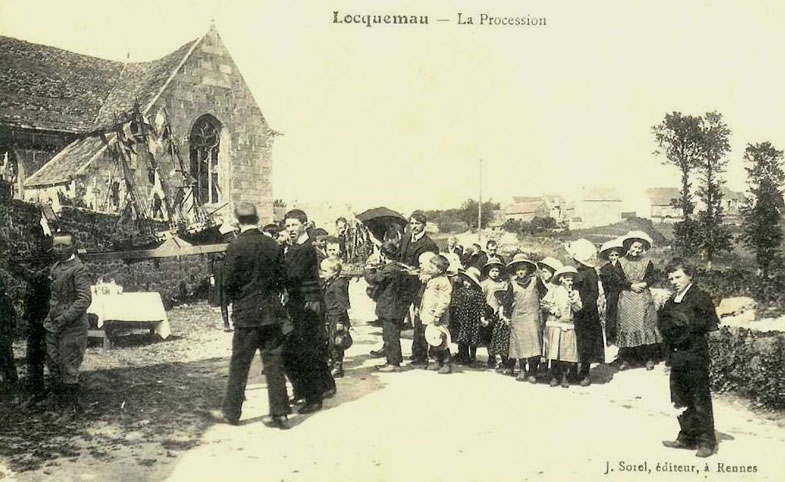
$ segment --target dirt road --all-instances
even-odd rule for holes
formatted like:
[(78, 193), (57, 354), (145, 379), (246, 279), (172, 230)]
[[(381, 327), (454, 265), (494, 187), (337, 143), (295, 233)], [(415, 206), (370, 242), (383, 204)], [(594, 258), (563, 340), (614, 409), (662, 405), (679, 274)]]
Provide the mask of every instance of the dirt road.
[(676, 437), (675, 413), (668, 403), (668, 378), (661, 364), (652, 372), (641, 370), (617, 372), (606, 365), (593, 370), (594, 383), (591, 387), (551, 388), (545, 384), (531, 385), (482, 369), (462, 369), (448, 376), (415, 369), (395, 374), (378, 374), (366, 353), (378, 344), (380, 329), (365, 325), (355, 327), (355, 344), (347, 354), (347, 375), (339, 381), (339, 393), (316, 415), (292, 417), (291, 431), (267, 429), (260, 420), (267, 412), (266, 392), (258, 360), (252, 370), (241, 426), (214, 424), (199, 416), (200, 409), (218, 406), (227, 375), (230, 335), (218, 331), (218, 310), (201, 305), (176, 309), (170, 316), (176, 338), (165, 343), (123, 347), (107, 352), (91, 347), (86, 368), (91, 406), (84, 420), (68, 427), (53, 427), (41, 414), (5, 416), (1, 421), (0, 480), (49, 480), (144, 481), (148, 480), (381, 481), (500, 481), (596, 479), (619, 480), (781, 480), (785, 471), (785, 423), (783, 415), (751, 412), (742, 401), (723, 395), (713, 397), (719, 438), (719, 453), (704, 461), (690, 452), (663, 448), (659, 441)]

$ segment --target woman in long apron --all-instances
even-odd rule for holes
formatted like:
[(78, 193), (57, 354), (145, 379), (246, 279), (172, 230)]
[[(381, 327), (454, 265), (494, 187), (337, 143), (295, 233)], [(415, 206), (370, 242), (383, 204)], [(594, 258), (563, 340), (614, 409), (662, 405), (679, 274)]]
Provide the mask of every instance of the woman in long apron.
[(620, 369), (628, 369), (635, 360), (645, 360), (646, 370), (652, 370), (655, 366), (654, 361), (657, 356), (662, 339), (657, 327), (657, 316), (655, 304), (649, 287), (653, 281), (654, 273), (653, 264), (644, 254), (652, 245), (652, 239), (643, 231), (633, 231), (624, 236), (623, 243), (627, 253), (619, 262), (624, 275), (619, 296), (617, 316), (618, 327), (617, 344), (620, 350), (619, 355), (622, 361)]
[(509, 272), (514, 273), (514, 278), (509, 284), (507, 298), (504, 311), (510, 322), (510, 341), (509, 356), (511, 360), (518, 359), (520, 371), (517, 380), (536, 383), (536, 377), (542, 352), (542, 317), (540, 305), (540, 300), (548, 290), (536, 274), (537, 265), (521, 254), (517, 254), (507, 266)]

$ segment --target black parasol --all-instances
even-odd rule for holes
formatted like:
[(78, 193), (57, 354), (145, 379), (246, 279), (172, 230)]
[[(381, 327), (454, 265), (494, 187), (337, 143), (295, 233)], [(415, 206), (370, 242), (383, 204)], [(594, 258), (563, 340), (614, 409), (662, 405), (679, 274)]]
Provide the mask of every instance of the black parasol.
[(407, 219), (397, 212), (385, 207), (378, 207), (364, 211), (355, 217), (366, 226), (373, 236), (382, 241), (390, 239), (398, 238), (408, 223)]

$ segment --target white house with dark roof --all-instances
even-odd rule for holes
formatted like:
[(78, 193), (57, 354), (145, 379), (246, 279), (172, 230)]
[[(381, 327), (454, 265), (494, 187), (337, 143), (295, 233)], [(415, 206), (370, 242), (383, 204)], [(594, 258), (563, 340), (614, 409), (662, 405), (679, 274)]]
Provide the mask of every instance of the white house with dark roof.
[[(148, 62), (119, 62), (87, 56), (52, 47), (0, 36), (0, 155), (7, 154), (15, 172), (18, 197), (45, 202), (53, 197), (69, 199), (91, 209), (104, 212), (118, 212), (126, 198), (124, 173), (118, 166), (117, 136), (111, 128), (135, 109), (151, 122), (162, 119), (170, 126), (183, 166), (161, 144), (150, 150), (159, 165), (160, 180), (167, 198), (173, 200), (182, 195), (182, 178), (190, 176), (195, 195), (208, 211), (231, 212), (234, 202), (249, 201), (256, 205), (263, 221), (272, 221), (273, 201), (271, 178), (273, 132), (216, 30), (213, 26), (206, 34), (185, 44), (167, 56)], [(130, 170), (141, 197), (147, 203), (155, 186), (146, 158), (131, 145)]]
[(682, 210), (673, 204), (680, 198), (680, 192), (678, 188), (666, 187), (654, 187), (646, 189), (646, 193), (649, 203), (649, 208), (647, 213), (641, 213), (642, 217), (647, 217), (653, 221), (658, 222), (676, 222), (682, 219)]
[(589, 186), (584, 186), (581, 190), (579, 195), (575, 201), (574, 210), (571, 215), (569, 225), (571, 229), (577, 229), (608, 225), (622, 221), (622, 200), (616, 189), (611, 187)]

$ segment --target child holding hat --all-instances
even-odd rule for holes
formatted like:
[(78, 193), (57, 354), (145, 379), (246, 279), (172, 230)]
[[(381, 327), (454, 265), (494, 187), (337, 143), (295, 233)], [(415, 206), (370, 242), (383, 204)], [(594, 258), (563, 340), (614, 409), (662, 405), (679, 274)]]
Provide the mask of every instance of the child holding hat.
[(451, 304), (452, 314), (456, 319), (450, 319), (458, 325), (458, 333), (456, 338), (459, 349), (459, 362), (465, 365), (472, 365), (476, 360), (476, 351), (481, 341), (480, 336), (481, 321), (484, 317), (485, 299), (479, 279), (480, 275), (480, 270), (474, 267), (470, 267), (465, 270), (458, 271), (458, 279), (453, 292)]
[(508, 272), (514, 273), (514, 278), (509, 282), (504, 308), (504, 315), (510, 320), (510, 341), (509, 356), (511, 360), (518, 359), (520, 372), (517, 381), (529, 381), (536, 384), (536, 376), (542, 351), (542, 324), (540, 300), (548, 290), (536, 274), (536, 264), (520, 253), (514, 256), (512, 261), (507, 266)]
[(617, 344), (620, 350), (619, 355), (622, 361), (620, 369), (628, 369), (635, 359), (644, 360), (646, 369), (651, 371), (654, 367), (654, 360), (657, 356), (662, 339), (657, 327), (657, 317), (655, 304), (649, 287), (653, 281), (654, 273), (653, 263), (644, 255), (652, 245), (652, 240), (644, 231), (630, 231), (622, 240), (627, 253), (619, 262), (625, 277), (619, 297), (617, 317), (618, 325)]
[(579, 360), (577, 341), (575, 333), (575, 320), (576, 314), (582, 307), (580, 295), (574, 288), (574, 281), (579, 272), (573, 267), (565, 266), (555, 272), (553, 284), (557, 285), (544, 296), (542, 303), (548, 314), (546, 324), (547, 351), (545, 353), (546, 358), (551, 361), (550, 386), (555, 387), (559, 385), (559, 379), (561, 379), (561, 386), (565, 388), (569, 387), (568, 374)]
[(578, 377), (582, 386), (588, 386), (590, 382), (590, 363), (604, 363), (604, 346), (603, 331), (597, 303), (599, 296), (599, 278), (595, 268), (596, 264), (597, 250), (594, 244), (585, 239), (579, 239), (570, 243), (566, 247), (569, 254), (577, 264), (574, 286), (581, 298), (582, 308), (576, 313), (575, 322), (575, 331), (580, 363), (578, 371)]
[[(419, 319), (426, 328), (432, 324), (442, 332), (446, 332), (449, 338), (449, 332), (447, 328), (449, 324), (449, 309), (452, 293), (452, 285), (446, 274), (450, 262), (444, 256), (435, 255), (421, 265), (422, 271), (420, 278), (425, 284), (419, 306)], [(430, 346), (429, 355), (432, 360), (427, 369), (436, 370), (443, 374), (451, 373), (451, 356), (448, 342), (446, 345)]]
[(504, 265), (499, 258), (490, 258), (481, 271), (484, 278), (481, 283), (486, 305), (490, 316), (486, 316), (487, 325), (481, 329), (481, 337), (488, 350), (488, 368), (496, 368), (496, 355), (502, 354), (497, 351), (496, 345), (500, 344), (504, 347), (503, 354), (506, 359), (508, 353), (509, 341), (509, 326), (505, 337), (500, 331), (505, 328), (500, 320), (499, 314), (501, 305), (498, 293), (506, 293), (507, 283), (504, 277)]
[(606, 300), (605, 324), (607, 344), (616, 343), (617, 333), (617, 320), (618, 300), (624, 278), (624, 273), (621, 268), (619, 261), (625, 254), (623, 243), (621, 238), (616, 238), (603, 244), (600, 250), (599, 257), (603, 260), (607, 261), (600, 269), (600, 274), (599, 274)]

